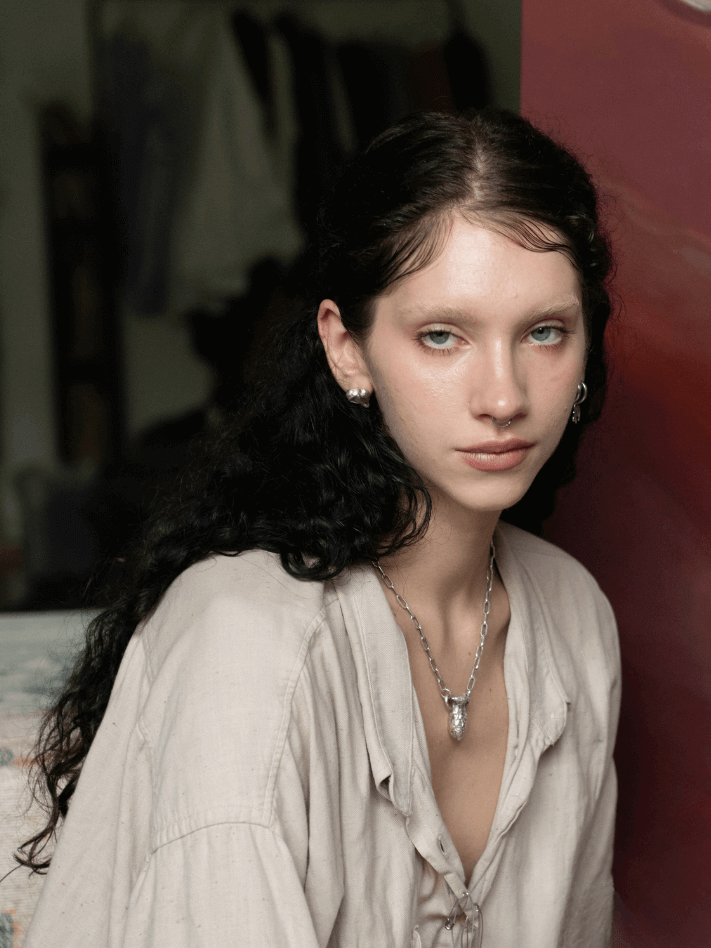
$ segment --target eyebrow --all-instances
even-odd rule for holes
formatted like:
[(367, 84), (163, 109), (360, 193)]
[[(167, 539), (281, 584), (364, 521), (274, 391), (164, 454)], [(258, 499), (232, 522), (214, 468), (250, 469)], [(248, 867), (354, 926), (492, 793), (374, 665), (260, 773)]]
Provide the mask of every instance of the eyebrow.
[[(437, 306), (430, 308), (414, 305), (403, 310), (403, 315), (425, 320), (429, 322), (450, 322), (457, 319), (475, 323), (476, 317), (465, 311), (454, 308)], [(576, 296), (572, 296), (566, 299), (554, 302), (547, 306), (527, 314), (525, 318), (532, 321), (563, 316), (569, 314), (572, 309), (582, 309), (581, 300)]]

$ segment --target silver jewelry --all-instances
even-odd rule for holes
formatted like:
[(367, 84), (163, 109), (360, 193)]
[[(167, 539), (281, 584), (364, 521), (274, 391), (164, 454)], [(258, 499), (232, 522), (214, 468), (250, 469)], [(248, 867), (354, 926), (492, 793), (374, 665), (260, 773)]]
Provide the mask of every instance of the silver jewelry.
[(354, 388), (346, 391), (345, 395), (349, 402), (366, 408), (369, 406), (370, 394), (366, 389), (358, 389)]
[(382, 568), (379, 561), (374, 562), (385, 584), (394, 594), (397, 602), (409, 615), (419, 634), (420, 640), (438, 684), (441, 695), (450, 713), (449, 732), (451, 737), (458, 741), (463, 739), (467, 717), (467, 708), (475, 682), (483, 651), (484, 644), (488, 631), (488, 617), (490, 610), (490, 598), (493, 582), (495, 554), (493, 540), (490, 547), (490, 558), (486, 576), (486, 590), (483, 609), (483, 620), (480, 633), (480, 640), (476, 652), (474, 665), (464, 694), (457, 696), (453, 695), (445, 683), (434, 659), (427, 639), (419, 622), (406, 601), (397, 593), (391, 580)]
[(578, 384), (576, 397), (572, 409), (571, 421), (575, 424), (579, 423), (581, 416), (580, 405), (587, 397), (588, 393), (588, 389), (585, 383), (582, 381)]
[(506, 423), (502, 425), (498, 424), (494, 416), (491, 416), (492, 420), (493, 423), (496, 428), (502, 429), (506, 428), (512, 423), (513, 419), (511, 419)]

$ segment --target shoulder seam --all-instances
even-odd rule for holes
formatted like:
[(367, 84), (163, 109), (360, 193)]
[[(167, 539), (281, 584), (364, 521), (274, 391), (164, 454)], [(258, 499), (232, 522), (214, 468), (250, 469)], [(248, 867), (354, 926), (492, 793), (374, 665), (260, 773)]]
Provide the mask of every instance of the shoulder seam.
[(261, 829), (267, 832), (283, 843), (285, 843), (283, 836), (278, 833), (270, 826), (258, 821), (235, 818), (236, 819), (220, 819), (204, 823), (201, 825), (184, 831), (161, 842), (150, 850), (148, 854), (149, 858), (161, 849), (188, 837), (212, 828), (223, 826), (246, 826)]
[[(282, 701), (282, 714), (276, 734), (273, 754), (262, 794), (256, 797), (247, 810), (255, 815), (261, 811), (261, 819), (230, 816), (231, 808), (220, 807), (215, 811), (206, 810), (186, 812), (157, 827), (153, 821), (157, 808), (155, 780), (151, 782), (151, 820), (149, 854), (177, 839), (213, 825), (247, 823), (265, 828), (272, 832), (273, 819), (276, 796), (275, 789), (277, 777), (287, 740), (292, 714), (294, 692), (303, 672), (310, 646), (315, 634), (327, 618), (322, 608), (304, 631), (299, 651), (293, 663)], [(152, 775), (154, 757), (152, 745), (142, 724), (142, 716), (138, 717), (137, 724), (147, 746)]]
[(275, 746), (274, 754), (267, 779), (264, 802), (263, 825), (269, 827), (272, 822), (276, 797), (275, 792), (276, 779), (285, 748), (292, 716), (293, 700), (297, 685), (302, 675), (309, 649), (316, 633), (326, 620), (325, 607), (322, 607), (304, 632), (301, 647), (294, 663), (288, 684), (284, 694), (283, 711)]

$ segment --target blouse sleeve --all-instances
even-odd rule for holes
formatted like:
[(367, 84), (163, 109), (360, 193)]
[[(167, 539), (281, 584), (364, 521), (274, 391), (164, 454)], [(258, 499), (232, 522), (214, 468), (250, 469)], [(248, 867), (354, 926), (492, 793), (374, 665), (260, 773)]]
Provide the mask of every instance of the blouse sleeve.
[(126, 917), (122, 941), (110, 941), (128, 948), (211, 948), (218, 946), (278, 945), (282, 948), (317, 948), (320, 944), (297, 868), (285, 841), (268, 828), (248, 823), (212, 825), (184, 836), (160, 848), (149, 857), (133, 891)]
[(132, 638), (115, 683), (109, 706), (87, 757), (26, 942), (26, 948), (205, 948), (270, 945), (316, 948), (328, 943), (343, 892), (332, 812), (315, 801), (328, 799), (334, 768), (327, 753), (311, 753), (312, 742), (326, 739), (318, 728), (335, 729), (328, 714), (315, 709), (304, 671), (311, 636), (324, 620), (320, 601), (311, 586), (298, 598), (284, 596), (260, 579), (260, 570), (248, 562), (207, 562), (178, 580), (148, 624)]
[(612, 943), (612, 923), (614, 896), (612, 869), (617, 793), (617, 782), (613, 755), (619, 718), (621, 690), (620, 652), (616, 621), (609, 600), (596, 588), (596, 607), (601, 659), (598, 664), (606, 671), (598, 676), (600, 682), (605, 682), (600, 699), (605, 711), (607, 730), (605, 749), (605, 766), (598, 787), (592, 815), (580, 840), (570, 903), (566, 915), (564, 933), (561, 943), (570, 948), (608, 948)]
[(588, 832), (581, 842), (581, 851), (576, 867), (576, 874), (571, 890), (572, 895), (566, 915), (563, 937), (559, 943), (567, 948), (610, 948), (614, 893), (611, 871), (614, 833), (616, 797), (616, 778), (613, 764), (611, 760)]

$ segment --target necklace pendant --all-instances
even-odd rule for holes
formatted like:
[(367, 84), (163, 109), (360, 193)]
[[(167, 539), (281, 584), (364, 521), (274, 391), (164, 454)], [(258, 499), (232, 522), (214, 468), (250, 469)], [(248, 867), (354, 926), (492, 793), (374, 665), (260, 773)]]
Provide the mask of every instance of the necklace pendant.
[(450, 712), (449, 731), (451, 737), (460, 742), (464, 736), (467, 714), (467, 706), (470, 699), (469, 695), (465, 694), (460, 696), (447, 695), (446, 702), (447, 706)]

